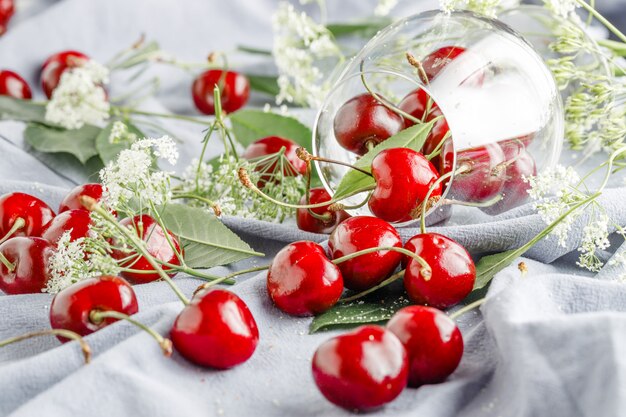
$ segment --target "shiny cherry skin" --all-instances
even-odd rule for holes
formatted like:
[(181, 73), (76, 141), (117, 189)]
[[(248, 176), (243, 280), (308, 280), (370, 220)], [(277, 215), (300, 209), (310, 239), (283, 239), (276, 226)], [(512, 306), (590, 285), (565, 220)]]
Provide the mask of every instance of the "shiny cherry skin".
[(270, 297), (276, 306), (285, 313), (297, 316), (307, 316), (319, 314), (329, 309), (337, 303), (343, 291), (343, 279), (339, 268), (329, 260), (324, 250), (319, 244), (308, 241), (298, 241), (288, 245), (278, 252), (270, 266), (267, 277), (267, 290)]
[(74, 241), (80, 238), (84, 238), (88, 236), (91, 220), (90, 213), (85, 210), (70, 210), (59, 214), (47, 224), (42, 234), (42, 237), (56, 245), (65, 232), (70, 232), (70, 241)]
[(89, 57), (82, 53), (77, 51), (68, 50), (57, 53), (49, 57), (43, 64), (41, 72), (41, 82), (42, 88), (47, 98), (50, 99), (54, 90), (58, 85), (62, 74), (66, 69), (76, 67), (81, 65), (87, 61)]
[(409, 386), (416, 387), (426, 384), (442, 383), (457, 368), (462, 358), (464, 347), (462, 335), (455, 322), (443, 312), (435, 308), (423, 306), (408, 306), (395, 313), (386, 326), (388, 330), (395, 334), (405, 347), (408, 355), (409, 365)]
[[(90, 334), (119, 320), (108, 317), (97, 323), (93, 322), (90, 318), (91, 311), (116, 311), (130, 316), (138, 312), (138, 302), (134, 291), (130, 284), (121, 277), (104, 275), (103, 276), (81, 280), (62, 290), (55, 295), (50, 306), (50, 324), (53, 329), (65, 329), (73, 331), (83, 336)], [(68, 341), (64, 338), (58, 337), (63, 342)]]
[(328, 340), (319, 346), (314, 355), (312, 362), (312, 370), (315, 383), (326, 399), (336, 405), (351, 411), (366, 411), (376, 409), (394, 400), (407, 385), (408, 371), (408, 357), (405, 348), (394, 334), (380, 326), (366, 325), (347, 333)]
[[(375, 217), (356, 216), (348, 219), (339, 224), (329, 237), (329, 248), (332, 258), (336, 259), (366, 249), (378, 247), (402, 247), (402, 241), (396, 229), (388, 223)], [(400, 263), (402, 258), (401, 254), (395, 251), (383, 250), (360, 256), (344, 262), (338, 265), (343, 277), (345, 287), (357, 291), (362, 291), (370, 288), (378, 284), (391, 275)]]
[[(29, 85), (20, 75), (12, 71), (6, 70), (0, 70), (0, 96), (8, 96), (19, 99), (32, 99), (32, 93)], [(1, 4), (2, 0), (0, 0)]]
[(516, 143), (510, 142), (500, 145), (504, 151), (506, 162), (505, 182), (501, 193), (502, 199), (495, 204), (488, 207), (481, 208), (482, 211), (491, 215), (495, 215), (503, 213), (524, 203), (528, 198), (528, 191), (531, 185), (523, 179), (537, 174), (536, 165), (534, 159), (521, 142)]
[(60, 204), (58, 212), (61, 213), (70, 210), (88, 210), (80, 203), (80, 197), (85, 196), (91, 197), (97, 201), (101, 200), (103, 192), (103, 188), (101, 184), (97, 183), (88, 183), (86, 184), (79, 185), (71, 190), (64, 198)]
[(50, 257), (54, 251), (54, 246), (45, 239), (37, 237), (14, 237), (9, 239), (0, 245), (0, 251), (9, 262), (13, 264), (12, 271), (4, 264), (0, 262), (0, 289), (7, 294), (16, 294), (39, 293), (45, 288), (50, 276), (48, 270), (48, 262)]
[[(125, 227), (129, 227), (133, 228), (139, 237), (146, 242), (148, 251), (155, 259), (175, 265), (181, 265), (176, 253), (183, 254), (182, 249), (178, 238), (168, 230), (167, 232), (176, 251), (170, 245), (165, 235), (165, 231), (161, 227), (155, 219), (148, 215), (140, 215), (130, 218), (121, 219), (120, 224)], [(121, 263), (122, 267), (143, 271), (155, 271), (144, 256), (137, 255), (128, 260)], [(159, 274), (156, 271), (152, 273), (144, 273), (123, 271), (121, 275), (135, 283), (146, 283), (154, 281), (160, 278)], [(111, 254), (117, 260), (128, 258), (131, 254), (123, 251), (116, 250)], [(167, 271), (172, 268), (162, 265), (163, 270)], [(173, 277), (177, 272), (168, 274)]]
[(0, 195), (0, 236), (6, 235), (10, 230), (17, 218), (21, 218), (25, 221), (25, 225), (14, 233), (13, 236), (40, 236), (46, 224), (53, 219), (55, 215), (51, 208), (43, 201), (35, 197), (28, 194), (17, 192)]
[(423, 69), (429, 81), (434, 79), (449, 63), (462, 54), (466, 52), (465, 48), (457, 46), (446, 46), (438, 49), (425, 57), (422, 62)]
[(350, 99), (340, 107), (335, 116), (333, 125), (335, 137), (340, 145), (344, 148), (359, 155), (364, 155), (373, 146), (396, 134), (404, 128), (404, 123), (402, 117), (386, 107), (368, 93), (365, 93)]
[[(493, 143), (457, 152), (456, 170), (463, 166), (468, 167), (469, 171), (456, 174), (451, 183), (450, 198), (466, 202), (479, 203), (485, 202), (495, 198), (501, 194), (506, 178), (506, 162), (504, 153), (498, 144)], [(452, 170), (452, 155), (447, 148), (449, 144), (445, 143), (443, 152), (446, 156), (444, 162), (444, 172)]]
[[(297, 227), (301, 230), (314, 233), (326, 234), (330, 233), (335, 229), (337, 225), (350, 216), (345, 210), (333, 211), (328, 210), (328, 205), (310, 209), (316, 214), (322, 216), (329, 216), (326, 221), (313, 217), (308, 209), (298, 208), (296, 214)], [(322, 187), (310, 188), (309, 195), (309, 199), (308, 203), (313, 204), (317, 204), (332, 200), (330, 194)], [(305, 195), (298, 204), (302, 205), (307, 204), (307, 199)]]
[(422, 274), (422, 265), (412, 258), (408, 260), (404, 280), (404, 285), (409, 297), (414, 303), (427, 305), (442, 309), (450, 307), (459, 303), (472, 291), (476, 277), (476, 270), (473, 260), (465, 248), (450, 238), (437, 233), (426, 233), (413, 236), (405, 245), (405, 249), (415, 253), (420, 256), (428, 263), (432, 272), (428, 275)]
[(7, 30), (7, 26), (13, 15), (15, 11), (14, 0), (0, 0), (0, 36), (4, 34)]
[[(289, 163), (283, 169), (283, 175), (288, 176), (306, 175), (307, 164), (297, 156), (296, 151), (300, 146), (294, 142), (288, 139), (276, 136), (270, 136), (258, 140), (249, 145), (245, 150), (242, 156), (248, 160), (253, 160), (278, 153), (284, 148), (284, 156)], [(263, 176), (260, 182), (260, 186), (272, 180), (271, 173), (277, 171), (276, 164), (280, 162), (274, 159), (271, 165), (261, 163), (255, 168), (259, 171), (269, 172), (269, 174)]]
[(183, 309), (174, 322), (170, 335), (171, 339), (176, 350), (183, 356), (195, 364), (218, 369), (228, 369), (245, 362), (253, 355), (259, 340), (259, 332), (255, 319), (247, 306), (242, 299), (228, 290), (208, 288), (195, 294), (190, 303)]
[(372, 213), (379, 218), (392, 223), (409, 221), (420, 216), (419, 209), (422, 205), (430, 188), (434, 186), (430, 198), (440, 197), (442, 192), (441, 184), (434, 185), (439, 177), (437, 170), (422, 154), (408, 148), (393, 148), (381, 151), (372, 161), (372, 174), (376, 182), (376, 187), (369, 199), (368, 205)]
[(192, 95), (196, 108), (201, 112), (208, 115), (215, 115), (214, 88), (216, 85), (220, 88), (222, 109), (228, 113), (234, 112), (244, 106), (248, 102), (250, 91), (250, 85), (248, 79), (242, 74), (232, 71), (226, 71), (215, 69), (211, 69), (199, 75), (194, 81), (192, 85)]

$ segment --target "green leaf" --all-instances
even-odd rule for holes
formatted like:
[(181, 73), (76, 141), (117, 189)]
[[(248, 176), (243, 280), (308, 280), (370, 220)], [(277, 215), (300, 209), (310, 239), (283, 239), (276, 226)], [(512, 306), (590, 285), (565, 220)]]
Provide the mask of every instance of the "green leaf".
[(180, 237), (184, 248), (184, 261), (190, 268), (210, 268), (215, 266), (228, 264), (254, 256), (262, 256), (264, 255), (255, 251), (213, 215), (204, 209), (180, 204), (167, 204), (160, 214), (165, 225), (171, 232)]
[(102, 129), (90, 125), (86, 125), (79, 129), (69, 130), (33, 123), (29, 123), (24, 133), (25, 141), (35, 149), (41, 152), (48, 153), (68, 153), (76, 157), (81, 163), (86, 164), (88, 160), (98, 154), (95, 144), (95, 140)]
[(280, 136), (291, 140), (308, 149), (311, 147), (312, 133), (309, 128), (293, 117), (259, 110), (241, 110), (233, 113), (229, 116), (236, 138), (243, 146), (247, 146), (253, 142), (264, 137), (271, 136)]
[(409, 299), (396, 293), (375, 301), (368, 302), (360, 301), (344, 304), (336, 304), (334, 307), (322, 314), (317, 316), (312, 322), (309, 329), (310, 333), (314, 333), (321, 330), (328, 330), (334, 328), (342, 328), (371, 323), (380, 323), (388, 320), (400, 309), (410, 304)]
[(476, 265), (476, 278), (473, 290), (477, 290), (482, 288), (489, 284), (494, 275), (502, 270), (511, 264), (515, 258), (510, 257), (518, 250), (510, 250), (505, 252), (495, 254), (482, 257)]
[[(371, 165), (374, 158), (383, 150), (393, 148), (408, 148), (420, 151), (425, 141), (433, 126), (433, 122), (431, 122), (412, 126), (387, 139), (379, 144), (354, 163), (355, 166), (371, 173)], [(356, 170), (350, 170), (342, 179), (332, 199), (340, 199), (353, 194), (358, 191), (375, 185), (374, 178)]]
[(30, 100), (22, 100), (7, 96), (0, 96), (0, 119), (7, 120), (16, 120), (28, 122), (34, 122), (45, 123), (45, 114), (46, 108), (44, 103), (37, 104)]
[(250, 83), (250, 88), (253, 90), (264, 93), (274, 96), (278, 95), (280, 90), (278, 85), (276, 76), (257, 75), (251, 74), (244, 74), (248, 79)]
[(354, 36), (358, 36), (370, 39), (382, 29), (392, 23), (391, 19), (380, 18), (380, 19), (342, 23), (331, 23), (326, 26), (328, 30), (332, 33), (334, 37)]
[[(131, 143), (129, 142), (111, 143), (109, 139), (113, 125), (116, 121), (111, 121), (107, 126), (102, 129), (96, 138), (95, 142), (95, 146), (102, 161), (106, 164), (110, 161), (115, 160), (121, 151), (129, 148)], [(139, 139), (145, 136), (137, 127), (129, 122), (121, 122), (126, 124), (129, 132), (135, 134)]]

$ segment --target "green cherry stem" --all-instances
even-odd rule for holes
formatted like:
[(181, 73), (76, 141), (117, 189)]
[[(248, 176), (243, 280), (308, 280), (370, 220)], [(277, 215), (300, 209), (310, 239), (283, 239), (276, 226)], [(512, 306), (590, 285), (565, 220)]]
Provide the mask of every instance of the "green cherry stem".
[(474, 309), (479, 307), (485, 303), (486, 302), (486, 298), (482, 298), (467, 305), (455, 311), (449, 315), (450, 319), (454, 320), (461, 316), (462, 315)]
[(311, 154), (303, 147), (296, 148), (296, 155), (302, 160), (308, 163), (311, 161), (316, 161), (345, 166), (368, 176), (373, 177), (372, 173), (369, 172), (363, 169), (342, 161), (326, 158), (315, 156)]
[(91, 348), (83, 338), (78, 334), (72, 331), (63, 329), (46, 329), (48, 330), (37, 331), (28, 333), (1, 341), (0, 342), (0, 347), (3, 347), (13, 343), (36, 337), (54, 335), (77, 341), (79, 344), (83, 353), (85, 363), (88, 364), (91, 360)]
[(4, 242), (10, 238), (17, 231), (21, 229), (25, 226), (25, 221), (22, 217), (18, 217), (14, 222), (12, 226), (8, 232), (0, 239), (0, 244)]
[(373, 287), (351, 296), (343, 298), (338, 301), (340, 303), (346, 303), (354, 301), (361, 298), (382, 288), (403, 277), (405, 273), (405, 270), (401, 270), (390, 277), (381, 282), (377, 285)]
[(432, 274), (432, 270), (429, 264), (421, 257), (415, 253), (408, 250), (400, 247), (388, 246), (383, 246), (379, 247), (370, 248), (355, 252), (335, 259), (330, 262), (335, 264), (339, 264), (360, 256), (380, 251), (392, 251), (397, 252), (410, 257), (417, 261), (422, 267), (421, 272), (422, 277), (427, 281), (431, 278)]
[(270, 265), (266, 265), (264, 266), (254, 267), (238, 271), (217, 279), (213, 281), (205, 283), (199, 286), (194, 292), (194, 294), (203, 289), (208, 288), (215, 285), (226, 282), (226, 281), (235, 277), (249, 273), (262, 271), (270, 269)]
[(99, 324), (107, 318), (113, 318), (119, 320), (124, 320), (146, 332), (157, 341), (162, 350), (164, 355), (167, 357), (171, 356), (172, 352), (172, 342), (167, 338), (165, 338), (151, 328), (127, 315), (118, 311), (110, 310), (105, 311), (103, 310), (92, 310), (89, 315), (89, 320), (93, 323), (97, 325)]
[(198, 270), (185, 265), (178, 265), (165, 262), (157, 260), (159, 264), (173, 270), (180, 272), (208, 281), (213, 281), (220, 280), (226, 284), (232, 285), (236, 283), (232, 280), (222, 280), (223, 277), (221, 277), (201, 272)]
[(4, 254), (5, 253), (0, 252), (0, 262), (6, 267), (9, 272), (13, 272), (15, 270), (16, 266), (16, 265), (8, 260)]
[(202, 202), (210, 206), (213, 211), (217, 217), (221, 216), (222, 212), (219, 204), (214, 202), (213, 201), (198, 195), (189, 193), (182, 193), (178, 194), (174, 194), (171, 199), (194, 199)]

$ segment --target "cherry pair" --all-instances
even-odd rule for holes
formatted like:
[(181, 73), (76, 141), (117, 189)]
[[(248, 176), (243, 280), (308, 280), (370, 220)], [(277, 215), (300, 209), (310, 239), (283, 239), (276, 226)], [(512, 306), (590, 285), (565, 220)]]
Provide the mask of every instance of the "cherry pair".
[(234, 112), (244, 106), (248, 102), (250, 91), (250, 84), (247, 78), (238, 72), (214, 69), (210, 69), (197, 76), (192, 85), (192, 98), (197, 109), (204, 114), (211, 115), (215, 115), (214, 89), (217, 85), (220, 90), (220, 98), (222, 109), (228, 113)]
[(419, 306), (411, 306), (398, 311), (391, 319), (385, 328), (373, 325), (362, 326), (349, 333), (330, 339), (319, 346), (314, 355), (312, 362), (313, 377), (319, 390), (330, 402), (352, 411), (367, 411), (378, 408), (394, 400), (403, 390), (407, 384), (413, 387), (442, 382), (457, 368), (463, 353), (463, 341), (461, 333), (455, 323), (444, 313), (434, 308)]

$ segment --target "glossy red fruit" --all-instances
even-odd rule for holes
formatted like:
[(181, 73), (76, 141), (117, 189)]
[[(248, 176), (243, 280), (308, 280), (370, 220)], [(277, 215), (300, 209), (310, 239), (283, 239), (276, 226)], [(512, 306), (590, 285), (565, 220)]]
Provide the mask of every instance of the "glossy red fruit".
[[(506, 162), (504, 153), (498, 144), (491, 143), (480, 147), (464, 150), (457, 153), (457, 161), (456, 166), (457, 170), (464, 166), (468, 167), (469, 171), (456, 174), (451, 183), (449, 198), (468, 202), (479, 203), (488, 201), (495, 198), (502, 193), (506, 177)], [(452, 156), (448, 149), (444, 149), (444, 154), (448, 156), (444, 159), (444, 171), (449, 172), (452, 168)], [(443, 146), (448, 148), (448, 142)]]
[[(0, 96), (8, 96), (19, 99), (32, 99), (32, 92), (27, 82), (18, 74), (12, 71), (6, 70), (0, 70)], [(0, 0), (1, 4), (2, 0)]]
[(14, 0), (0, 0), (0, 36), (6, 32), (8, 24), (12, 17), (15, 11), (14, 4)]
[[(402, 241), (396, 229), (385, 221), (374, 217), (356, 216), (348, 219), (339, 224), (329, 237), (329, 249), (333, 260), (365, 249), (379, 247), (402, 247)], [(342, 273), (345, 286), (350, 289), (360, 291), (373, 287), (391, 275), (400, 263), (402, 255), (396, 251), (383, 250), (353, 258), (338, 265)]]
[(42, 237), (54, 244), (58, 243), (65, 232), (70, 232), (70, 241), (74, 241), (88, 236), (91, 220), (90, 213), (85, 210), (70, 210), (59, 214), (47, 224), (42, 234)]
[(365, 93), (350, 99), (339, 108), (334, 119), (334, 134), (339, 144), (344, 148), (359, 155), (363, 155), (368, 152), (369, 148), (387, 139), (402, 130), (404, 126), (403, 118), (386, 107), (368, 93)]
[(234, 112), (244, 106), (247, 102), (249, 98), (250, 86), (248, 79), (242, 74), (232, 71), (225, 71), (216, 69), (212, 69), (200, 74), (194, 81), (192, 87), (192, 95), (196, 108), (201, 112), (208, 115), (215, 115), (214, 88), (216, 85), (220, 88), (222, 109), (228, 113)]
[(537, 174), (535, 161), (530, 153), (526, 151), (522, 142), (508, 142), (500, 145), (504, 152), (506, 160), (505, 177), (505, 181), (501, 193), (502, 199), (492, 206), (481, 208), (481, 210), (488, 214), (495, 215), (503, 213), (524, 203), (529, 198), (528, 191), (531, 185), (523, 179)]
[(329, 340), (320, 345), (314, 355), (312, 363), (313, 378), (321, 392), (331, 403), (352, 411), (366, 411), (378, 408), (394, 400), (403, 390), (407, 384), (408, 370), (408, 362), (407, 353), (402, 344), (394, 334), (379, 326), (369, 325), (360, 327), (353, 331)]
[[(284, 156), (289, 163), (283, 167), (283, 176), (289, 176), (306, 175), (306, 163), (297, 156), (296, 151), (299, 147), (296, 143), (288, 139), (276, 136), (270, 136), (258, 140), (249, 145), (245, 150), (242, 157), (248, 160), (258, 160), (269, 155), (275, 154), (284, 149)], [(273, 180), (272, 173), (278, 171), (277, 164), (281, 161), (275, 158), (271, 158), (267, 163), (260, 162), (257, 166), (255, 170), (268, 173), (261, 177), (260, 186), (268, 182)]]
[(53, 90), (58, 86), (62, 74), (66, 69), (80, 66), (90, 59), (89, 57), (82, 53), (77, 51), (68, 50), (57, 53), (49, 57), (43, 64), (41, 74), (41, 80), (42, 88), (47, 98), (51, 99)]
[(464, 348), (462, 335), (454, 321), (443, 312), (434, 308), (422, 306), (409, 306), (400, 310), (391, 318), (386, 327), (390, 331), (395, 334), (405, 347), (408, 354), (409, 366), (409, 386), (418, 387), (425, 384), (433, 384), (443, 382), (458, 366), (461, 360)]
[(408, 259), (404, 280), (404, 285), (409, 297), (414, 303), (423, 304), (442, 309), (452, 306), (460, 302), (470, 293), (473, 288), (476, 276), (476, 272), (474, 262), (465, 248), (450, 238), (437, 233), (427, 233), (414, 236), (405, 245), (405, 249), (415, 253), (423, 258), (428, 264), (432, 270), (432, 274), (422, 274), (422, 265), (413, 259)]
[[(125, 227), (130, 227), (134, 229), (139, 237), (146, 242), (147, 248), (150, 255), (160, 261), (175, 265), (180, 265), (180, 261), (177, 255), (183, 253), (178, 238), (168, 230), (167, 232), (174, 247), (173, 249), (165, 236), (165, 232), (154, 218), (148, 215), (142, 215), (131, 218), (126, 218), (120, 221), (120, 224)], [(144, 256), (137, 254), (130, 259), (120, 264), (123, 267), (143, 271), (155, 271)], [(157, 280), (161, 277), (156, 271), (151, 273), (145, 273), (122, 271), (122, 276), (136, 283), (145, 283)], [(114, 258), (119, 260), (127, 258), (131, 255), (127, 252), (117, 250), (112, 253)], [(163, 270), (167, 271), (172, 268), (162, 265)], [(173, 277), (177, 272), (168, 274)]]
[[(331, 233), (337, 225), (350, 216), (345, 210), (335, 211), (328, 211), (328, 205), (311, 209), (316, 214), (322, 216), (328, 216), (327, 220), (318, 219), (312, 216), (308, 209), (301, 208), (297, 209), (296, 218), (298, 228), (301, 230), (314, 233)], [(309, 195), (309, 199), (308, 203), (313, 204), (317, 204), (332, 200), (331, 197), (323, 187), (310, 188)], [(302, 205), (307, 204), (307, 199), (305, 195), (298, 204)]]
[(17, 192), (0, 195), (0, 236), (6, 235), (10, 230), (14, 223), (18, 218), (22, 218), (25, 222), (25, 226), (16, 231), (12, 236), (40, 236), (45, 225), (55, 217), (54, 213), (46, 203), (39, 199), (28, 194)]
[(285, 313), (298, 316), (306, 316), (320, 314), (335, 305), (343, 292), (343, 279), (339, 268), (329, 260), (323, 248), (316, 243), (308, 241), (299, 241), (288, 245), (278, 252), (270, 266), (267, 277), (267, 288), (269, 296), (277, 307)]
[(428, 55), (423, 59), (422, 64), (425, 73), (429, 81), (433, 80), (449, 63), (462, 54), (466, 52), (465, 48), (457, 46), (446, 46), (436, 50)]
[(13, 265), (9, 268), (5, 263), (0, 263), (0, 289), (7, 294), (41, 293), (42, 289), (45, 288), (50, 276), (48, 270), (48, 261), (54, 250), (53, 245), (45, 239), (37, 237), (15, 237), (9, 239), (0, 245), (0, 253)]
[(221, 289), (207, 289), (196, 293), (190, 303), (181, 312), (176, 319), (170, 334), (171, 339), (176, 350), (187, 359), (196, 364), (219, 369), (225, 369), (233, 367), (246, 361), (253, 355), (259, 340), (259, 333), (255, 319), (245, 303), (236, 295), (229, 291)]
[[(50, 306), (50, 324), (53, 329), (65, 329), (73, 331), (83, 336), (90, 334), (117, 321), (118, 319), (107, 317), (97, 324), (90, 320), (91, 311), (116, 311), (128, 315), (132, 315), (138, 312), (138, 303), (134, 290), (128, 282), (121, 277), (104, 275), (99, 277), (82, 280), (62, 290), (55, 295)], [(59, 337), (63, 343), (66, 339)]]
[(394, 148), (381, 151), (372, 161), (372, 174), (376, 182), (376, 187), (369, 199), (368, 205), (372, 213), (379, 218), (389, 222), (404, 222), (420, 217), (421, 213), (420, 209), (431, 187), (434, 188), (429, 198), (437, 198), (441, 196), (442, 192), (441, 184), (432, 187), (439, 177), (437, 170), (422, 154), (408, 148)]
[(103, 188), (101, 184), (97, 183), (89, 183), (85, 184), (79, 185), (71, 190), (64, 198), (59, 207), (59, 214), (68, 210), (88, 210), (80, 203), (80, 197), (85, 196), (91, 197), (97, 201), (101, 200), (103, 192)]

